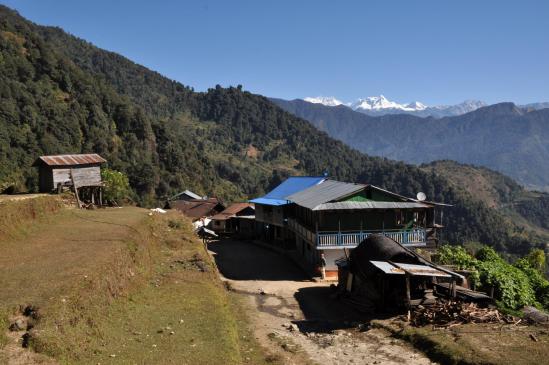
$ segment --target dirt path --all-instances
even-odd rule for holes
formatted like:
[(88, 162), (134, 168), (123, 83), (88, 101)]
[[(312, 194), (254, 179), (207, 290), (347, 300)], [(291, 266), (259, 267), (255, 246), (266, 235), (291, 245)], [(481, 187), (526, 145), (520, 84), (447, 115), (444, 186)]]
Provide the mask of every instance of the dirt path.
[(239, 241), (227, 240), (211, 243), (209, 247), (224, 278), (234, 290), (244, 297), (250, 308), (257, 338), (263, 345), (282, 354), (284, 364), (301, 364), (305, 361), (321, 364), (410, 364), (414, 365), (433, 364), (430, 360), (406, 343), (390, 337), (388, 333), (379, 329), (368, 329), (365, 317), (344, 303), (330, 298), (331, 290), (328, 284), (311, 281), (287, 258), (275, 252), (253, 244)]
[(20, 200), (37, 198), (40, 197), (48, 196), (50, 194), (16, 194), (12, 195), (0, 194), (0, 203), (3, 202)]

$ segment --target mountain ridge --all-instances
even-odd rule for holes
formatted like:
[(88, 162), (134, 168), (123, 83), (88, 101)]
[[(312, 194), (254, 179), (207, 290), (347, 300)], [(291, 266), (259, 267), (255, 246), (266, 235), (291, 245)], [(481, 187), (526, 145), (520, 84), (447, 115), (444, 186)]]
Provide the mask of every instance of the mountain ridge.
[(422, 118), (417, 116), (404, 114), (396, 115), (370, 116), (355, 112), (345, 107), (328, 107), (318, 104), (311, 104), (300, 100), (288, 101), (280, 99), (271, 99), (278, 105), (290, 112), (309, 121), (332, 136), (365, 153), (418, 164), (444, 159), (450, 159), (463, 163), (481, 165), (503, 173), (513, 178), (530, 189), (549, 190), (549, 167), (546, 162), (549, 158), (549, 109), (530, 110), (518, 107), (513, 103), (503, 103), (487, 106), (459, 116), (439, 118), (429, 117)]
[(461, 103), (453, 105), (441, 105), (429, 106), (418, 101), (402, 104), (389, 100), (384, 95), (372, 96), (364, 98), (360, 98), (353, 102), (344, 102), (334, 97), (308, 97), (301, 99), (293, 99), (300, 100), (315, 104), (321, 104), (327, 106), (338, 106), (342, 105), (348, 107), (352, 110), (373, 116), (379, 116), (389, 114), (408, 114), (425, 117), (431, 116), (440, 118), (446, 116), (460, 115), (487, 105), (486, 103), (476, 100), (466, 100)]

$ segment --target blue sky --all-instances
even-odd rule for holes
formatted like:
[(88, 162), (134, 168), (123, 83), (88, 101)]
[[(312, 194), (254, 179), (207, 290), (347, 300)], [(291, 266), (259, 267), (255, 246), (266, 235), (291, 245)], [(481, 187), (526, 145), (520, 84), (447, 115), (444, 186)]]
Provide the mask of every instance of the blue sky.
[(135, 61), (198, 90), (204, 90), (217, 84), (224, 86), (242, 84), (245, 89), (265, 95), (290, 99), (308, 96), (329, 95), (348, 101), (361, 97), (383, 94), (393, 101), (404, 102), (418, 100), (429, 104), (456, 103), (468, 99), (480, 99), (488, 102), (511, 101), (522, 103), (549, 100), (549, 1), (436, 0), (370, 1), (310, 1), (306, 0), (248, 1), (137, 1), (0, 0), (4, 4), (17, 10), (24, 16), (39, 24), (55, 25), (100, 47), (120, 53)]

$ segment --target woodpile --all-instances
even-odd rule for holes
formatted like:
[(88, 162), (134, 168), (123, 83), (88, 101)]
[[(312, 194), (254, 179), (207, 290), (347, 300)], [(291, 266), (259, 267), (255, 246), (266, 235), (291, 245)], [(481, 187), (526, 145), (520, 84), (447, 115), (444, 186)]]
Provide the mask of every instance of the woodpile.
[(474, 303), (468, 303), (457, 301), (440, 300), (433, 305), (427, 307), (419, 306), (415, 308), (412, 314), (411, 324), (418, 327), (422, 326), (431, 325), (438, 327), (447, 328), (469, 323), (492, 323), (515, 324), (521, 320), (509, 315), (504, 315), (494, 308), (482, 308)]

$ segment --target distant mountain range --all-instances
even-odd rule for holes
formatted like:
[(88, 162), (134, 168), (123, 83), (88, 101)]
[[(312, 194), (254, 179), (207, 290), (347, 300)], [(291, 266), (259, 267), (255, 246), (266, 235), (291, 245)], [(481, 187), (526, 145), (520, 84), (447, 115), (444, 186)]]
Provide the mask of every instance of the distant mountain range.
[[(405, 104), (401, 104), (387, 99), (384, 95), (361, 98), (353, 102), (345, 102), (333, 97), (307, 97), (302, 100), (315, 104), (321, 104), (327, 106), (344, 106), (358, 112), (373, 116), (378, 116), (390, 114), (409, 114), (424, 117), (432, 116), (438, 118), (461, 115), (475, 110), (488, 105), (487, 103), (477, 100), (467, 100), (461, 103), (453, 105), (441, 105), (429, 106), (421, 102), (417, 101)], [(519, 106), (523, 108), (536, 110), (544, 108), (549, 108), (549, 102), (543, 102), (539, 103), (535, 103)]]
[(345, 105), (330, 106), (298, 100), (289, 101), (278, 99), (270, 99), (275, 103), (286, 110), (309, 121), (330, 135), (365, 153), (413, 163), (426, 163), (437, 160), (447, 159), (469, 164), (484, 166), (503, 173), (513, 178), (529, 189), (549, 191), (549, 109), (542, 109), (548, 103), (543, 103), (518, 106), (512, 103), (503, 103), (482, 107), (470, 112), (456, 116), (437, 118), (402, 114), (388, 114), (381, 116), (371, 116), (353, 110)]

